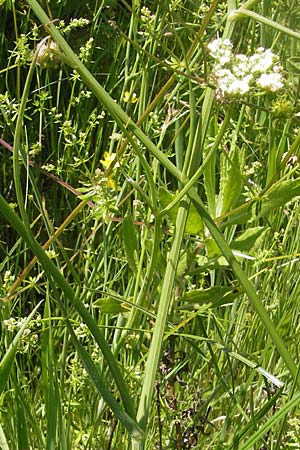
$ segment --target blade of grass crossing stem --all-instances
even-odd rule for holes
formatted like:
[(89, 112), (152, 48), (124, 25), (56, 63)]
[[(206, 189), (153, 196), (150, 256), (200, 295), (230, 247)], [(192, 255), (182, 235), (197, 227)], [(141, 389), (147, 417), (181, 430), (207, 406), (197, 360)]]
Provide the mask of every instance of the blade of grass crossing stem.
[[(97, 324), (76, 295), (59, 270), (43, 250), (12, 209), (0, 194), (0, 210), (5, 218), (20, 235), (29, 246), (38, 258), (54, 290), (59, 286), (75, 308), (91, 332), (100, 348), (106, 361), (109, 366), (119, 390), (125, 409), (126, 413), (119, 414), (119, 404), (116, 411), (116, 401), (110, 394), (104, 382), (102, 385), (103, 391), (114, 413), (116, 413), (125, 427), (129, 426), (130, 431), (134, 428), (132, 421), (134, 422), (138, 431), (139, 428), (133, 419), (135, 416), (133, 405), (125, 382), (115, 359), (107, 343), (99, 329)], [(81, 358), (85, 354), (80, 351)], [(61, 301), (59, 306), (63, 307)], [(59, 301), (59, 297), (55, 300)], [(72, 335), (74, 339), (74, 332)]]
[(300, 40), (300, 33), (299, 33), (272, 20), (254, 12), (249, 10), (247, 10), (242, 7), (241, 6), (230, 18), (232, 22), (233, 22), (244, 17), (248, 17), (252, 19), (256, 22), (266, 25), (278, 31), (288, 35), (299, 40)]

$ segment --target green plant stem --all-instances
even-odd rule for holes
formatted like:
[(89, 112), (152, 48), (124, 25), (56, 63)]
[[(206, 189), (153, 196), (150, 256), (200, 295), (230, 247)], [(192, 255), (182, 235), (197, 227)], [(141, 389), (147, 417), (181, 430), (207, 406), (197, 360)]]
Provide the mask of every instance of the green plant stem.
[(258, 22), (268, 26), (278, 31), (286, 34), (298, 40), (300, 40), (300, 33), (294, 31), (289, 28), (282, 25), (274, 21), (256, 13), (252, 11), (244, 9), (245, 8), (240, 8), (231, 14), (230, 19), (229, 17), (230, 21), (235, 21), (240, 18), (247, 17), (248, 17)]
[(25, 207), (23, 194), (22, 189), (20, 171), (20, 158), (22, 158), (24, 164), (26, 165), (27, 157), (22, 147), (22, 142), (21, 140), (23, 128), (23, 119), (25, 112), (31, 82), (32, 78), (35, 68), (38, 51), (36, 51), (30, 66), (28, 74), (26, 80), (21, 101), (15, 129), (13, 149), (13, 171), (16, 194), (18, 205), (22, 219), (28, 230), (30, 230), (30, 227)]
[(170, 304), (173, 294), (173, 288), (177, 265), (180, 253), (180, 250), (188, 213), (189, 203), (183, 200), (178, 211), (173, 242), (171, 250), (168, 256), (166, 272), (164, 278), (161, 297), (159, 303), (158, 311), (146, 365), (142, 389), (137, 416), (138, 424), (144, 429), (146, 428), (154, 387), (154, 383), (157, 369), (160, 358), (161, 347), (162, 345), (166, 321), (167, 321)]
[[(142, 429), (146, 430), (153, 395), (155, 378), (160, 358), (164, 334), (171, 302), (174, 295), (174, 282), (182, 244), (190, 204), (190, 200), (187, 196), (182, 199), (179, 207), (176, 220), (174, 236), (171, 249), (167, 259), (167, 265), (158, 306), (157, 318), (154, 327), (153, 335), (146, 364), (142, 390), (137, 415), (137, 420)], [(187, 178), (195, 171), (197, 160), (195, 156), (199, 150), (202, 133), (202, 121), (198, 118), (197, 128), (195, 134), (195, 123), (196, 116), (195, 109), (194, 96), (191, 89), (190, 95), (191, 111), (190, 130), (193, 134), (193, 139), (189, 139), (189, 146), (185, 155), (184, 170), (187, 170)], [(141, 442), (137, 443), (133, 439), (133, 450), (140, 449)]]

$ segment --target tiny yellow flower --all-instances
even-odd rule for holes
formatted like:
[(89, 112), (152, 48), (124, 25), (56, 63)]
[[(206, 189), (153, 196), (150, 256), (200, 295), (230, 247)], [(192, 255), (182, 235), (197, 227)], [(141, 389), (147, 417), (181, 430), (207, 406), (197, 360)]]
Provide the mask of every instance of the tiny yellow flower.
[(116, 188), (116, 184), (113, 178), (110, 176), (107, 180), (107, 186), (112, 189), (115, 189)]
[(126, 104), (127, 103), (129, 102), (133, 104), (137, 102), (138, 98), (136, 93), (134, 91), (132, 94), (128, 91), (127, 90), (124, 94), (123, 100)]
[[(114, 160), (116, 156), (116, 153), (110, 153), (109, 155), (109, 152), (104, 152), (104, 156), (103, 154), (104, 159), (102, 160), (100, 160), (100, 162), (106, 171), (107, 168), (108, 169), (111, 164)], [(118, 167), (119, 164), (118, 163), (114, 166), (117, 167)]]

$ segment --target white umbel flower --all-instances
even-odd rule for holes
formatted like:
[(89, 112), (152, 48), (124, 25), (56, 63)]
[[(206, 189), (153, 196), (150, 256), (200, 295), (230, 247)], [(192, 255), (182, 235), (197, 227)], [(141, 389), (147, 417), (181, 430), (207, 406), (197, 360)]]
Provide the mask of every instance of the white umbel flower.
[(283, 86), (282, 77), (281, 73), (275, 73), (273, 72), (268, 74), (266, 73), (262, 74), (258, 79), (256, 82), (257, 86), (263, 89), (265, 89), (274, 92), (282, 88)]
[(276, 56), (271, 50), (272, 49), (266, 49), (266, 50), (261, 47), (259, 47), (256, 51), (256, 53), (249, 57), (249, 64), (251, 69), (253, 73), (265, 73), (272, 68), (272, 67), (276, 61), (277, 57)]
[(212, 77), (213, 81), (216, 86), (216, 92), (217, 98), (221, 99), (225, 97), (236, 97), (244, 95), (254, 89), (260, 89), (275, 92), (283, 87), (283, 79), (280, 65), (278, 63), (278, 57), (273, 53), (271, 49), (266, 49), (259, 47), (253, 55), (249, 56), (242, 54), (234, 55), (232, 52), (233, 46), (228, 39), (217, 39), (208, 44), (208, 49), (212, 57), (215, 61)]
[(218, 38), (220, 39), (215, 39), (215, 40), (208, 44), (208, 48), (211, 55), (217, 62), (217, 64), (222, 65), (223, 65), (229, 62), (231, 58), (232, 54), (232, 48), (233, 46), (229, 39), (224, 39)]

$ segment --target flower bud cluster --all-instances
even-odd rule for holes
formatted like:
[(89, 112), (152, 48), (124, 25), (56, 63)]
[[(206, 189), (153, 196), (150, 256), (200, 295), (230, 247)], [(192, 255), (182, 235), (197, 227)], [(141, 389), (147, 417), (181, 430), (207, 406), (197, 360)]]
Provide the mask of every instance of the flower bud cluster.
[(233, 55), (233, 46), (229, 39), (224, 39), (218, 38), (208, 44), (208, 51), (215, 61), (212, 75), (212, 79), (216, 86), (216, 94), (219, 99), (234, 97), (238, 97), (250, 92), (259, 90), (275, 92), (283, 87), (283, 79), (281, 67), (278, 63), (278, 57), (270, 49), (266, 49), (259, 47), (253, 55), (249, 56), (243, 54)]

